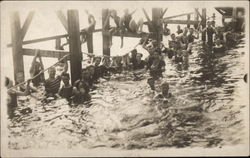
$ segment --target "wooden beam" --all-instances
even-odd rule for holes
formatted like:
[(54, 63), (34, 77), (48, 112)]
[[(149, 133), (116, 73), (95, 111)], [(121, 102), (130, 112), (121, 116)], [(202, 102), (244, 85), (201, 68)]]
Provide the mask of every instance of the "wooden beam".
[(187, 17), (187, 23), (188, 21), (187, 25), (190, 25), (190, 14), (188, 14)]
[[(137, 34), (129, 32), (124, 32), (124, 37), (136, 38), (140, 38), (144, 37), (149, 33), (143, 32), (141, 34)], [(121, 33), (117, 32), (112, 35), (114, 36), (120, 36), (120, 34)]]
[(56, 50), (60, 50), (61, 48), (61, 39), (59, 38), (55, 40), (55, 48)]
[(199, 17), (202, 19), (202, 16), (198, 10), (198, 8), (195, 8), (195, 10)]
[(21, 33), (22, 31), (22, 40), (23, 40), (31, 23), (32, 20), (35, 13), (33, 10), (31, 13), (30, 11), (23, 25), (21, 31), (22, 29)]
[(109, 28), (110, 24), (110, 20), (108, 19), (107, 18), (109, 13), (109, 9), (103, 9), (102, 12), (102, 25), (103, 31), (102, 35), (103, 43), (103, 55), (111, 56), (110, 55), (110, 49), (109, 45), (110, 37), (104, 32), (107, 32)]
[(164, 18), (165, 19), (167, 20), (170, 19), (183, 16), (194, 14), (194, 12), (190, 12), (190, 13), (181, 14), (168, 17)]
[(93, 53), (93, 33), (87, 33), (86, 37), (87, 45), (88, 53)]
[(56, 11), (57, 16), (64, 27), (67, 32), (68, 32), (68, 25), (66, 16), (65, 16), (61, 10), (57, 10), (59, 11)]
[[(68, 51), (58, 50), (39, 50), (39, 54), (43, 57), (58, 58), (69, 54), (69, 52)], [(22, 54), (24, 55), (31, 56), (35, 56), (35, 49), (23, 48), (22, 50)]]
[(11, 24), (11, 40), (13, 45), (12, 48), (13, 61), (14, 69), (14, 79), (16, 84), (17, 84), (17, 80), (18, 78), (19, 82), (23, 82), (25, 80), (24, 75), (24, 67), (22, 51), (22, 33), (19, 14), (18, 12), (14, 12), (12, 13), (11, 14), (10, 20)]
[(163, 29), (162, 22), (162, 8), (152, 8), (152, 24), (154, 28), (153, 33), (153, 40), (154, 38), (157, 42), (157, 43), (159, 47), (162, 40)]
[(168, 9), (169, 8), (165, 8), (165, 10), (163, 12), (161, 17), (163, 18), (163, 17)]
[(164, 20), (164, 23), (171, 24), (188, 24), (189, 22), (190, 25), (194, 25), (198, 23), (199, 23), (199, 21), (195, 21), (191, 20), (190, 21), (184, 20)]
[[(206, 8), (202, 8), (202, 29), (206, 28)], [(206, 40), (206, 31), (202, 32), (202, 41), (205, 42)]]
[(147, 24), (149, 32), (152, 32), (153, 31), (152, 22), (149, 17), (145, 9), (143, 7), (142, 10), (147, 20), (148, 21), (144, 24)]
[[(47, 37), (30, 40), (24, 41), (23, 40), (22, 45), (25, 45), (35, 43), (42, 42), (46, 41), (53, 40), (60, 38), (64, 38), (68, 37), (68, 34), (62, 34), (64, 35), (59, 35)], [(92, 32), (100, 32), (103, 30), (101, 29), (96, 29), (96, 30)], [(7, 47), (12, 47), (12, 44), (8, 44)]]
[(73, 85), (75, 81), (80, 79), (81, 77), (82, 61), (82, 57), (80, 39), (80, 33), (79, 22), (79, 18), (78, 11), (76, 10), (68, 10), (67, 14), (68, 24), (69, 43), (70, 59), (71, 80), (72, 85)]

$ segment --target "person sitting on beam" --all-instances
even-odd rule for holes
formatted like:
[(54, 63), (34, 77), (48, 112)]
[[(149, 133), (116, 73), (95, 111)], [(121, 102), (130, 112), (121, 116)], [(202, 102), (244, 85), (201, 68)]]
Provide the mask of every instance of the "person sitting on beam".
[(120, 31), (121, 35), (121, 49), (123, 46), (123, 40), (124, 34), (127, 30), (129, 32), (138, 34), (142, 32), (143, 24), (143, 18), (140, 18), (137, 23), (132, 19), (132, 15), (134, 14), (136, 10), (130, 13), (128, 9), (125, 9), (124, 11), (124, 15), (121, 17), (119, 25), (121, 29)]
[(93, 15), (88, 12), (88, 10), (85, 10), (85, 12), (88, 16), (88, 20), (89, 26), (81, 30), (81, 34), (80, 39), (81, 37), (81, 42), (82, 44), (86, 42), (87, 35), (93, 33), (93, 32), (95, 29), (96, 21)]

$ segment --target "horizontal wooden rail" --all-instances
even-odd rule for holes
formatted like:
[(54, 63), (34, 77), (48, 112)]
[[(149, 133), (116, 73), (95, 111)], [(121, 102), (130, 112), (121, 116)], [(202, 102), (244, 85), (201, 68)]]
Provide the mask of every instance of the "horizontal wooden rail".
[[(56, 50), (40, 50), (39, 48), (39, 53), (41, 56), (42, 57), (46, 57), (57, 58), (62, 57), (69, 54), (69, 52), (68, 51)], [(31, 56), (35, 56), (36, 51), (35, 49), (23, 48), (22, 51), (23, 55)]]
[[(148, 34), (150, 33), (143, 32), (140, 34), (133, 33), (129, 32), (125, 32), (124, 35), (124, 37), (139, 38), (141, 38), (147, 35)], [(114, 34), (112, 35), (114, 36), (120, 36), (120, 33), (118, 32)]]
[[(46, 41), (53, 40), (61, 38), (65, 38), (68, 37), (68, 34), (62, 34), (64, 35), (59, 35), (48, 37), (41, 38), (30, 40), (24, 41), (23, 40), (22, 45), (25, 45), (35, 43), (42, 42)], [(94, 32), (99, 32), (103, 30), (101, 29), (96, 29), (96, 30), (92, 32), (96, 33)], [(8, 44), (7, 47), (12, 47), (12, 44)]]
[(167, 17), (163, 19), (170, 19), (183, 16), (194, 14), (194, 12), (190, 12), (190, 13), (181, 14)]
[(164, 22), (164, 23), (171, 24), (188, 24), (192, 25), (200, 23), (198, 22), (200, 21), (196, 21), (190, 20), (191, 21), (185, 20), (169, 20), (165, 19)]

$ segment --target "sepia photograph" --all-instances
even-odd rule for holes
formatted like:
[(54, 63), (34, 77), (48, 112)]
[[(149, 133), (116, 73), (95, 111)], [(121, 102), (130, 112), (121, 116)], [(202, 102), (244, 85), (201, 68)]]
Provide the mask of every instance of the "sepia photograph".
[(233, 1), (1, 1), (0, 65), (1, 89), (1, 157), (109, 157), (184, 156), (249, 156), (249, 1), (238, 1)]

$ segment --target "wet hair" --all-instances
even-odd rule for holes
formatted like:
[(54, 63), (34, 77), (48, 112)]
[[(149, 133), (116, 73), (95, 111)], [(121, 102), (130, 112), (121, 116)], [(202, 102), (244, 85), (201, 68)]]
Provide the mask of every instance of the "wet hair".
[(170, 89), (169, 88), (169, 84), (166, 82), (165, 82), (161, 84), (162, 87)]
[(174, 32), (173, 34), (172, 32), (171, 36), (175, 36)]
[(143, 54), (139, 53), (136, 54), (139, 55), (142, 57), (143, 57)]
[(130, 52), (133, 53), (137, 53), (137, 49), (134, 49)]
[(65, 77), (70, 78), (70, 77), (69, 73), (64, 72), (60, 75), (63, 77)]
[(190, 28), (190, 24), (187, 24), (187, 28)]
[(8, 86), (10, 82), (10, 79), (7, 77), (5, 77), (5, 86)]

